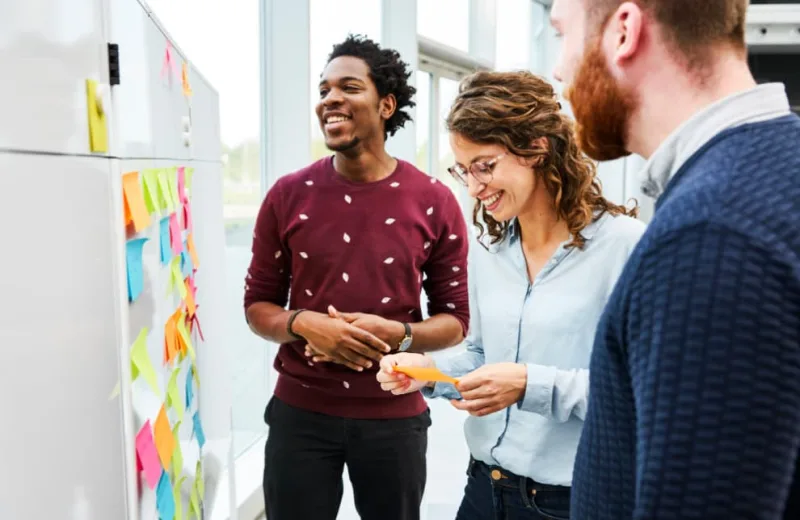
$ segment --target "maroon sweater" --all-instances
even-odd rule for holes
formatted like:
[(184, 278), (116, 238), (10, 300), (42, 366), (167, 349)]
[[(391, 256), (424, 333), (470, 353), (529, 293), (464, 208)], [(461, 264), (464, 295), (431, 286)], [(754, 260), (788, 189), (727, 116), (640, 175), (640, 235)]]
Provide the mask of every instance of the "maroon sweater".
[[(429, 299), (428, 315), (449, 313), (458, 319), (466, 335), (469, 319), (467, 275), (468, 238), (465, 223), (456, 198), (447, 187), (403, 160), (389, 177), (374, 183), (352, 183), (334, 171), (332, 157), (326, 157), (299, 171), (280, 178), (269, 191), (261, 207), (255, 227), (252, 261), (246, 278), (245, 307), (260, 300), (269, 302), (294, 309), (305, 309), (325, 313), (329, 304), (341, 311), (371, 313), (393, 320), (412, 323), (422, 321), (421, 294), (423, 287)], [(427, 409), (421, 393), (398, 396), (382, 391), (375, 377), (377, 368), (359, 373), (335, 363), (310, 363), (304, 355), (304, 341), (282, 344), (274, 364), (279, 376), (274, 395), (292, 406), (340, 417), (372, 419), (412, 417)]]

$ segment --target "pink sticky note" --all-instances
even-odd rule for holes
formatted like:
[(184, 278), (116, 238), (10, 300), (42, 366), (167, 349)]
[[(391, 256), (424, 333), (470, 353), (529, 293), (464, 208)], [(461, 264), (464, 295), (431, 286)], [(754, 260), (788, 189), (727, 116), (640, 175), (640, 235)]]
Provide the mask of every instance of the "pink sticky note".
[(180, 201), (185, 204), (189, 201), (186, 195), (185, 184), (185, 167), (177, 167), (177, 181), (178, 193)]
[(191, 207), (190, 203), (188, 200), (183, 203), (183, 213), (184, 229), (191, 231), (193, 229)]
[(182, 251), (182, 244), (183, 244), (181, 231), (177, 216), (177, 213), (171, 213), (169, 223), (171, 247), (174, 255), (179, 255)]
[(192, 294), (193, 299), (196, 301), (197, 288), (196, 288), (193, 275), (187, 278), (189, 279), (188, 280), (189, 288)]
[(162, 472), (162, 468), (153, 439), (150, 423), (148, 419), (136, 436), (136, 451), (142, 466), (148, 486), (152, 489), (156, 488)]

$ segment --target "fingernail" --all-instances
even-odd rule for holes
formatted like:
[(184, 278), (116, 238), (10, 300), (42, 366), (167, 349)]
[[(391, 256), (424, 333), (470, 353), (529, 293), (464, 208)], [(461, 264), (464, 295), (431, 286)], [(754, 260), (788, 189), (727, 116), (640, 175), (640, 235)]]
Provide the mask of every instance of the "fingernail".
[(367, 362), (366, 367), (367, 368), (372, 368), (372, 364), (371, 362)]

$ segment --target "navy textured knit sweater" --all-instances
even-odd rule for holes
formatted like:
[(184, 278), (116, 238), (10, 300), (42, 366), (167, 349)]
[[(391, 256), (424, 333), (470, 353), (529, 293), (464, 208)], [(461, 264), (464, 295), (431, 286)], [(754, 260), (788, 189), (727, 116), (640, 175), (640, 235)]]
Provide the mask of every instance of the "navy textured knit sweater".
[(734, 128), (715, 137), (690, 158), (668, 184), (651, 223), (620, 278), (598, 328), (591, 364), (590, 403), (574, 471), (571, 518), (579, 520), (676, 519), (732, 520), (745, 519), (800, 519), (798, 453), (800, 446), (800, 120), (795, 115)]

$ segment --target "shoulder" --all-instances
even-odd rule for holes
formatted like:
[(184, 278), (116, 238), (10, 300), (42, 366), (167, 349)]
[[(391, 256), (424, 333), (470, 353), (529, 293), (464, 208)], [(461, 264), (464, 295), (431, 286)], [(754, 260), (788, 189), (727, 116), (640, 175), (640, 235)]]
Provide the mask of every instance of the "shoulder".
[(431, 201), (448, 202), (457, 201), (451, 189), (437, 178), (425, 173), (412, 164), (404, 160), (398, 159), (399, 164), (398, 168), (402, 168), (404, 181), (410, 183), (412, 189), (419, 193), (424, 198)]
[(320, 180), (321, 175), (330, 167), (331, 157), (329, 156), (318, 160), (302, 168), (286, 174), (280, 177), (274, 184), (271, 190), (286, 192), (286, 191), (298, 188), (311, 186)]
[(598, 230), (597, 235), (600, 238), (631, 245), (635, 244), (640, 240), (646, 229), (646, 224), (642, 221), (626, 215), (616, 215), (604, 214), (598, 223), (602, 224)]

